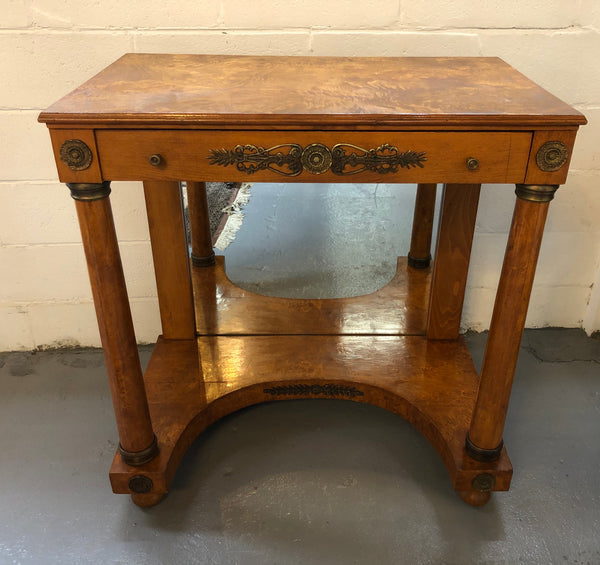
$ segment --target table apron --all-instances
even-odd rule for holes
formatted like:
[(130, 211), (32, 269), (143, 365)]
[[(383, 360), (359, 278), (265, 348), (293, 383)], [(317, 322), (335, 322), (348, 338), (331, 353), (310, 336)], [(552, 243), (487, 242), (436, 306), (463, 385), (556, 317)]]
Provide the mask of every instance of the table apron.
[(306, 182), (471, 183), (524, 183), (532, 138), (532, 132), (397, 132), (251, 131), (153, 130), (103, 130), (95, 130), (96, 145), (103, 180), (177, 180), (271, 182)]

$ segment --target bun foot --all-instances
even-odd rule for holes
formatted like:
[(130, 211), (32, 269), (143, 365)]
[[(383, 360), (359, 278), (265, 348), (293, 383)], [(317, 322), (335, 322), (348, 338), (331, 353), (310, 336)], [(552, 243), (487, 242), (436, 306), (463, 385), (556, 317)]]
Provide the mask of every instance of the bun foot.
[(472, 506), (483, 506), (490, 500), (491, 496), (491, 492), (469, 491), (457, 491), (462, 500), (468, 504)]
[(145, 494), (131, 493), (131, 501), (139, 507), (145, 508), (154, 506), (160, 502), (166, 493), (143, 493)]

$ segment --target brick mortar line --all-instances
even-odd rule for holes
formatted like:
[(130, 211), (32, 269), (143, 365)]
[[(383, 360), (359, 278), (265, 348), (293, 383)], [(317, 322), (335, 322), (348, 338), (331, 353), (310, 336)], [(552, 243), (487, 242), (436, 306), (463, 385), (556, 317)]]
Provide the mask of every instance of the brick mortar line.
[[(88, 297), (81, 297), (81, 299), (55, 299), (44, 301), (40, 300), (5, 302), (0, 302), (0, 308), (13, 307), (25, 307), (39, 305), (71, 305), (88, 304), (93, 305), (93, 299), (91, 295)], [(142, 302), (154, 303), (157, 297), (156, 295), (146, 295), (144, 296), (133, 296), (128, 298)]]
[(504, 32), (508, 31), (521, 32), (553, 32), (570, 31), (574, 33), (590, 31), (598, 33), (599, 29), (592, 25), (584, 25), (578, 24), (570, 26), (557, 27), (468, 27), (415, 26), (400, 24), (397, 28), (395, 22), (386, 26), (367, 28), (356, 27), (342, 28), (319, 26), (264, 28), (246, 27), (219, 27), (211, 26), (162, 28), (158, 27), (145, 28), (141, 27), (82, 27), (78, 26), (68, 27), (46, 27), (4, 28), (0, 29), (0, 34), (38, 34), (49, 33), (58, 35), (76, 32), (81, 33), (102, 33), (109, 34), (120, 33), (124, 34), (139, 33), (178, 33), (194, 33), (200, 31), (219, 33), (223, 32), (234, 33), (238, 32), (260, 34), (272, 33), (303, 32), (315, 31), (328, 33), (365, 32), (385, 32), (390, 33), (399, 32), (422, 33), (471, 32)]
[(19, 184), (34, 185), (41, 185), (50, 183), (63, 184), (55, 178), (56, 179), (13, 179), (15, 180), (7, 179), (0, 179), (0, 186), (5, 185)]
[[(600, 172), (600, 166), (599, 164), (598, 168), (587, 169), (575, 168), (570, 168), (568, 172), (570, 173), (568, 174), (575, 173), (596, 173)], [(563, 185), (568, 183), (568, 177), (567, 180)], [(587, 126), (583, 126), (581, 127), (585, 127)]]
[[(28, 112), (40, 112), (44, 110), (41, 108), (28, 108), (30, 107), (24, 108), (0, 107), (0, 113), (3, 112), (21, 113)], [(43, 126), (45, 124), (39, 124)]]
[[(22, 109), (18, 108), (12, 109), (4, 108), (0, 108), (0, 114), (4, 113), (9, 114), (24, 114), (28, 113), (32, 114), (36, 114), (42, 111), (44, 109), (36, 109), (26, 108)], [(39, 125), (42, 127), (45, 127), (45, 124), (40, 123)]]
[[(0, 250), (9, 249), (29, 249), (33, 248), (64, 247), (81, 248), (82, 244), (81, 241), (69, 241), (65, 242), (45, 242), (33, 243), (35, 242), (27, 243), (0, 243)], [(118, 239), (119, 245), (124, 244), (134, 246), (148, 245), (150, 241), (149, 237), (148, 239), (136, 239), (132, 240), (126, 239)]]

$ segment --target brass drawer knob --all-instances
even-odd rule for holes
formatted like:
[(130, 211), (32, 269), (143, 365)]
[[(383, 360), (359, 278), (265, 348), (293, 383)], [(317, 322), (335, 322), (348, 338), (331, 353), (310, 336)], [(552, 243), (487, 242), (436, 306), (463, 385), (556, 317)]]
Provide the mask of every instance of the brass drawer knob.
[(159, 154), (154, 154), (150, 156), (149, 161), (152, 166), (158, 166), (162, 164), (163, 160), (161, 155)]
[(479, 167), (479, 163), (478, 159), (472, 157), (468, 157), (466, 161), (466, 165), (469, 170), (477, 170)]

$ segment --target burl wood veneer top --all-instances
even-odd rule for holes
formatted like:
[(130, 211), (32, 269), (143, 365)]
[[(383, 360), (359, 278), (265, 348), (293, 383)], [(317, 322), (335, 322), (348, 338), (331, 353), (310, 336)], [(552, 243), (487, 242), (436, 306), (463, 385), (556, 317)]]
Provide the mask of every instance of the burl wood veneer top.
[(572, 127), (586, 123), (584, 116), (540, 87), (498, 58), (367, 58), (127, 54), (42, 113), (38, 120), (50, 124), (110, 126), (115, 125), (226, 127), (268, 126), (325, 128), (329, 126), (367, 127), (371, 126), (408, 127), (421, 126), (460, 127), (555, 126)]

